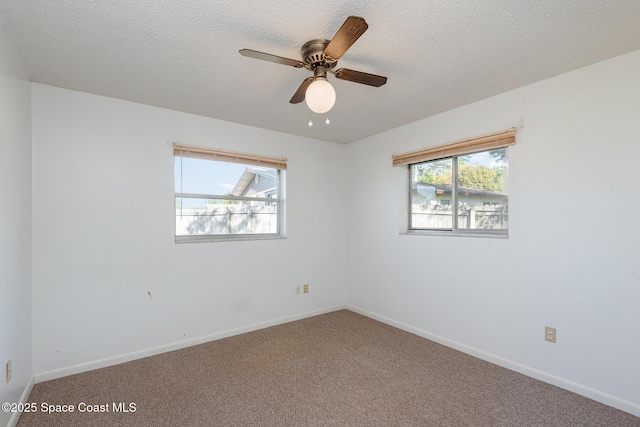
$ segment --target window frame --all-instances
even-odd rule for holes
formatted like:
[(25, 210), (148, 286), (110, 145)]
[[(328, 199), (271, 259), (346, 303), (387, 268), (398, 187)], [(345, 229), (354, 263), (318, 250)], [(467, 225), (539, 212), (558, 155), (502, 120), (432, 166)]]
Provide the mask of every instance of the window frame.
[[(249, 154), (239, 153), (188, 146), (174, 143), (173, 157), (174, 161), (174, 196), (173, 200), (174, 212), (173, 231), (175, 243), (217, 242), (224, 241), (258, 240), (281, 239), (286, 238), (285, 229), (285, 190), (287, 159), (279, 159)], [(245, 233), (223, 234), (176, 235), (177, 219), (177, 200), (185, 198), (215, 200), (243, 201), (252, 202), (262, 202), (266, 205), (276, 205), (277, 215), (276, 233)], [(276, 197), (259, 197), (190, 193), (184, 193), (176, 191), (175, 159), (180, 158), (189, 158), (191, 157), (221, 163), (237, 163), (248, 167), (253, 166), (261, 166), (275, 169), (277, 174), (276, 180), (277, 186)], [(189, 154), (190, 150), (198, 154), (191, 156)]]
[[(392, 167), (406, 166), (406, 188), (408, 198), (406, 205), (408, 209), (406, 218), (407, 222), (403, 227), (402, 223), (400, 234), (413, 235), (429, 235), (471, 237), (508, 238), (509, 234), (509, 228), (505, 229), (480, 229), (458, 228), (458, 157), (491, 151), (503, 148), (507, 150), (507, 158), (509, 158), (509, 147), (515, 145), (516, 127), (508, 129), (439, 145), (432, 146), (403, 153), (392, 155)], [(412, 228), (412, 176), (411, 169), (413, 165), (446, 159), (451, 159), (452, 165), (452, 193), (450, 202), (452, 207), (452, 227), (435, 229), (421, 228)], [(508, 174), (510, 174), (510, 168), (508, 168)]]
[[(458, 193), (459, 186), (458, 163), (458, 158), (474, 154), (483, 153), (496, 150), (496, 147), (482, 150), (453, 155), (436, 159), (417, 162), (408, 164), (408, 213), (407, 234), (433, 234), (483, 237), (508, 237), (509, 228), (503, 229), (479, 229), (461, 228), (458, 226), (459, 216)], [(412, 191), (413, 178), (411, 171), (412, 167), (417, 165), (451, 159), (451, 169), (452, 177), (450, 206), (451, 205), (452, 224), (451, 228), (419, 228), (413, 227), (413, 214)], [(508, 147), (502, 147), (503, 149), (508, 150)]]

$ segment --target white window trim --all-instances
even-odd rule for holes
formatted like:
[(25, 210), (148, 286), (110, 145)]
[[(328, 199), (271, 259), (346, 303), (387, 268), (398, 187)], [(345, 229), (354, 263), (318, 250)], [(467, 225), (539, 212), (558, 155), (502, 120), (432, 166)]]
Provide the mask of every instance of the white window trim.
[[(412, 179), (410, 170), (413, 165), (429, 162), (429, 160), (408, 164), (406, 169), (408, 177), (407, 190), (408, 188), (408, 211), (406, 231), (400, 234), (413, 235), (448, 236), (469, 237), (508, 238), (509, 233), (509, 229), (473, 229), (457, 228), (455, 219), (451, 229), (439, 229), (411, 228), (412, 220), (412, 202), (411, 197)], [(491, 148), (485, 150), (457, 155), (449, 156), (438, 160), (452, 159), (452, 192), (451, 203), (453, 220), (457, 216), (458, 210), (457, 194), (458, 188), (457, 163), (457, 159), (465, 155), (491, 151)]]
[[(265, 240), (271, 240), (286, 239), (285, 212), (285, 190), (287, 159), (280, 159), (204, 148), (200, 147), (186, 146), (174, 142), (173, 147), (174, 162), (176, 157), (193, 157), (215, 161), (228, 161), (250, 166), (257, 165), (271, 167), (278, 171), (278, 185), (277, 198), (263, 198), (236, 196), (226, 196), (206, 194), (198, 194), (182, 193), (174, 191), (174, 213), (173, 217), (174, 221), (173, 232), (175, 243), (188, 243), (234, 241)], [(277, 233), (250, 233), (203, 235), (176, 235), (176, 217), (175, 212), (176, 200), (180, 198), (199, 198), (225, 200), (264, 201), (270, 203), (277, 204)]]
[[(449, 143), (417, 150), (392, 156), (392, 166), (397, 167), (403, 173), (402, 190), (404, 201), (401, 206), (405, 213), (401, 217), (399, 234), (411, 236), (434, 236), (508, 239), (510, 230), (462, 229), (457, 228), (447, 229), (411, 229), (411, 221), (412, 209), (411, 202), (411, 175), (410, 171), (411, 165), (444, 158), (459, 157), (468, 154), (487, 151), (499, 148), (504, 148), (515, 145), (516, 127), (505, 130), (456, 141)], [(452, 194), (451, 204), (457, 203), (455, 195)]]

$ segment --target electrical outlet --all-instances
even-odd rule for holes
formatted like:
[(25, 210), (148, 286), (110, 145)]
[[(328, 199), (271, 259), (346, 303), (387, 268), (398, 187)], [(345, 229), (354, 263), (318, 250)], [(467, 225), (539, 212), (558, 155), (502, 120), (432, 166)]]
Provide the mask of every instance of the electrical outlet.
[(304, 284), (303, 289), (303, 291), (305, 294), (309, 292), (309, 286), (308, 284)]
[(545, 327), (545, 340), (554, 343), (556, 343), (556, 329), (551, 327), (547, 327), (549, 326)]
[(13, 361), (9, 360), (6, 365), (6, 381), (8, 384), (11, 379), (12, 375), (12, 362)]
[(298, 294), (300, 294), (300, 285), (296, 285), (295, 289), (295, 293)]

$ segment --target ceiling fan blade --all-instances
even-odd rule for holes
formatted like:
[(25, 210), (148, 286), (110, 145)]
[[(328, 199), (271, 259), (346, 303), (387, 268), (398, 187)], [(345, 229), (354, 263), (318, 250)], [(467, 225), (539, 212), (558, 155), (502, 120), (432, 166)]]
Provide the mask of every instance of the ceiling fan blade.
[(296, 68), (300, 68), (304, 67), (304, 63), (301, 61), (282, 57), (253, 50), (247, 49), (242, 49), (238, 52), (244, 56), (257, 59), (268, 61), (284, 65), (292, 66)]
[(295, 104), (302, 102), (305, 98), (306, 91), (309, 85), (313, 82), (314, 78), (313, 77), (309, 77), (304, 80), (303, 81), (293, 96), (290, 101), (290, 103)]
[(347, 69), (339, 69), (334, 72), (335, 77), (339, 79), (346, 80), (359, 83), (377, 87), (384, 85), (387, 81), (387, 77), (376, 75), (358, 71)]
[(337, 32), (324, 51), (326, 57), (336, 60), (340, 58), (349, 48), (367, 29), (368, 25), (363, 18), (354, 16), (349, 16)]

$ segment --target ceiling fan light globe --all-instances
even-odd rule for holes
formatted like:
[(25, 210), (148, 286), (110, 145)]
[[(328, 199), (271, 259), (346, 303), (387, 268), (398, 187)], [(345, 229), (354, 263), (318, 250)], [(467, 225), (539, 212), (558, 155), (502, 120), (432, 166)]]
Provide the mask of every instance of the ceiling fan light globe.
[(334, 106), (336, 98), (336, 94), (332, 85), (324, 78), (318, 78), (308, 86), (305, 95), (305, 100), (309, 108), (314, 112), (320, 114), (326, 113)]

